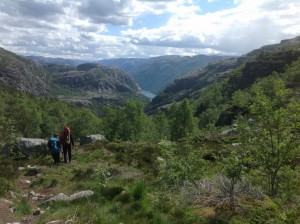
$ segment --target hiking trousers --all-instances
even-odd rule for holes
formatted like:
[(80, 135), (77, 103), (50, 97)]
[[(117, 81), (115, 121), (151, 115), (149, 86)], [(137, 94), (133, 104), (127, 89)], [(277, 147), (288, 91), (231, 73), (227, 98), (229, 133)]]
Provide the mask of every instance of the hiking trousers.
[(60, 152), (58, 151), (56, 152), (52, 152), (51, 155), (52, 153), (52, 157), (53, 159), (55, 164), (58, 164), (60, 161)]
[(69, 161), (70, 163), (72, 159), (71, 148), (71, 144), (66, 144), (68, 145), (63, 145), (63, 149), (64, 163), (67, 163)]

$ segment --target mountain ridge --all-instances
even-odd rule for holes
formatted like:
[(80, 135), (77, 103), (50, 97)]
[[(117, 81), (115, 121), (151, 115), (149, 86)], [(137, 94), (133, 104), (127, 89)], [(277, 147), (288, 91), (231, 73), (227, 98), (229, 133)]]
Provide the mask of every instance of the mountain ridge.
[(38, 96), (55, 97), (75, 104), (84, 106), (96, 104), (100, 105), (113, 104), (119, 104), (126, 101), (126, 99), (137, 99), (147, 101), (147, 98), (143, 95), (139, 86), (130, 76), (120, 69), (107, 67), (97, 64), (88, 63), (77, 66), (58, 64), (46, 64), (42, 65), (37, 62), (17, 55), (0, 47), (0, 85), (12, 88)]
[(175, 80), (171, 83), (159, 94), (153, 99), (146, 109), (147, 113), (152, 114), (160, 108), (164, 108), (173, 102), (183, 100), (184, 98), (195, 99), (201, 96), (203, 90), (214, 82), (219, 82), (228, 78), (228, 88), (226, 89), (228, 96), (238, 89), (242, 89), (250, 87), (258, 78), (262, 78), (272, 74), (274, 72), (283, 72), (288, 64), (289, 65), (300, 57), (300, 37), (296, 37), (288, 40), (284, 40), (277, 44), (265, 46), (254, 50), (246, 54), (236, 58), (230, 58), (213, 62), (207, 65), (205, 68), (192, 71), (186, 74), (182, 77)]

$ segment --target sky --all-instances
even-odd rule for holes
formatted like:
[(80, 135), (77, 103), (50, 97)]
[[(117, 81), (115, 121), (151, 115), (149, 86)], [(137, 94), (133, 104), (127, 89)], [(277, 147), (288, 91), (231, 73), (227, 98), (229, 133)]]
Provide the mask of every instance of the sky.
[(300, 35), (300, 0), (295, 0), (0, 0), (0, 47), (18, 54), (88, 60), (95, 60), (111, 58), (143, 58), (167, 55), (191, 56), (201, 54), (241, 55), (265, 45), (277, 43), (284, 39), (288, 39)]

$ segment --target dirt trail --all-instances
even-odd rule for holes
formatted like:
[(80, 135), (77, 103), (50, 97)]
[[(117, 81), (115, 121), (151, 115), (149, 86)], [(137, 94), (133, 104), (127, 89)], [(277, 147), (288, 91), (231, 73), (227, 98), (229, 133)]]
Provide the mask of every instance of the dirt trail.
[(35, 194), (46, 195), (54, 195), (57, 193), (57, 189), (51, 187), (49, 188), (32, 188), (31, 183), (38, 177), (34, 176), (25, 176), (21, 175), (16, 181), (15, 185), (16, 189), (12, 192), (5, 198), (0, 198), (0, 224), (14, 223), (25, 224), (34, 224), (39, 217), (40, 216), (31, 214), (29, 215), (23, 216), (19, 214), (15, 211), (14, 206), (22, 200), (22, 198), (29, 198), (29, 204), (32, 209), (32, 213), (36, 209), (41, 202), (33, 200), (29, 197), (31, 191), (34, 191)]

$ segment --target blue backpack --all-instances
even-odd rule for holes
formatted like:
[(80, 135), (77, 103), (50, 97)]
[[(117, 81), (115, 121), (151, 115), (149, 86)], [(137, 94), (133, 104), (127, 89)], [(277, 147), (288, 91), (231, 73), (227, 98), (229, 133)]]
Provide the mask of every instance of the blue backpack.
[(48, 147), (51, 153), (52, 152), (58, 152), (59, 150), (58, 139), (54, 137), (52, 137), (48, 142)]

